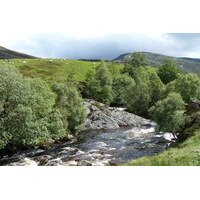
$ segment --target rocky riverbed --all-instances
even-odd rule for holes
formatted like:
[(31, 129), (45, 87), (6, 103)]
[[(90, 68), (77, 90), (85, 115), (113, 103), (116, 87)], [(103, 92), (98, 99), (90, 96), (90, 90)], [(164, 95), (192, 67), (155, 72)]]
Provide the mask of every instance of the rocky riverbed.
[(91, 100), (88, 100), (84, 103), (87, 110), (87, 119), (85, 122), (85, 131), (79, 133), (77, 137), (71, 137), (69, 141), (57, 143), (52, 145), (46, 149), (42, 149), (23, 151), (18, 152), (14, 154), (7, 154), (1, 155), (0, 161), (0, 165), (11, 166), (99, 166), (122, 165), (131, 160), (146, 156), (156, 155), (175, 143), (176, 140), (171, 133), (158, 133), (155, 131), (156, 125), (154, 122), (129, 113), (120, 108), (112, 108)]

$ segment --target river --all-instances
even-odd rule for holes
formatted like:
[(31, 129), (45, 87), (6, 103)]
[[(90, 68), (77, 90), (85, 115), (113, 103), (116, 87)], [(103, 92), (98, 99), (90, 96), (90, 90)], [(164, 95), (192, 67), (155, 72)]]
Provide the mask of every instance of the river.
[(86, 131), (79, 134), (78, 140), (63, 142), (51, 145), (48, 149), (43, 149), (23, 151), (13, 154), (5, 155), (1, 156), (0, 161), (0, 165), (21, 166), (27, 165), (42, 166), (99, 166), (122, 165), (133, 159), (137, 159), (146, 156), (152, 156), (157, 154), (163, 151), (176, 142), (172, 134), (168, 133), (156, 133), (155, 128), (156, 124), (152, 122), (150, 126), (131, 127), (121, 128), (113, 130)]

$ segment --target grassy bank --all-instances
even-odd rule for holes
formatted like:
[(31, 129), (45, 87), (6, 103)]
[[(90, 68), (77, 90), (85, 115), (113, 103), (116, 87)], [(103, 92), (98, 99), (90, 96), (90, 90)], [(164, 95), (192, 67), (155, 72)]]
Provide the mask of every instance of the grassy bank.
[[(85, 80), (86, 73), (90, 70), (93, 70), (95, 66), (99, 64), (98, 62), (92, 62), (82, 61), (67, 59), (13, 59), (11, 60), (0, 60), (1, 63), (3, 63), (11, 65), (19, 68), (21, 73), (25, 76), (31, 77), (34, 78), (38, 77), (43, 79), (44, 80), (48, 83), (59, 82), (64, 82), (66, 79), (68, 73), (70, 72), (74, 73), (75, 82), (76, 81), (81, 81)], [(119, 69), (123, 68), (123, 65), (116, 65)]]
[(200, 131), (199, 131), (195, 134), (196, 135), (189, 138), (184, 142), (178, 146), (179, 147), (169, 149), (158, 155), (150, 157), (145, 157), (140, 159), (134, 160), (126, 164), (129, 166), (199, 166), (200, 164)]
[[(0, 63), (7, 64), (14, 66), (19, 68), (21, 73), (26, 77), (36, 78), (41, 78), (50, 84), (54, 82), (61, 82), (61, 83), (65, 81), (68, 73), (70, 72), (74, 73), (74, 77), (75, 81), (84, 81), (85, 79), (86, 74), (89, 70), (93, 70), (95, 66), (96, 66), (100, 63), (99, 62), (95, 62), (81, 61), (69, 59), (14, 59), (10, 60), (0, 60)], [(150, 67), (149, 66), (149, 71), (155, 71), (158, 69)], [(120, 69), (121, 69), (125, 66), (123, 65), (115, 65)]]

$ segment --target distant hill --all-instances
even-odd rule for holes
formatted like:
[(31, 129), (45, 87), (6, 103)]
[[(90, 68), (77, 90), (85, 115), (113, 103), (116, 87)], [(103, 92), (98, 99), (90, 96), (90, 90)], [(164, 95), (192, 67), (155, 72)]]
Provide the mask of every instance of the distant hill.
[[(147, 57), (150, 63), (150, 66), (154, 67), (158, 67), (162, 65), (163, 65), (165, 59), (167, 58), (171, 58), (181, 70), (185, 73), (189, 73), (191, 72), (200, 74), (200, 59), (196, 58), (180, 57), (175, 57), (159, 54), (147, 52), (141, 52), (145, 54), (146, 54)], [(131, 53), (125, 53), (127, 54), (123, 54), (114, 59), (113, 60), (119, 63), (123, 63), (123, 58)]]
[(26, 54), (15, 51), (9, 50), (11, 49), (3, 48), (5, 47), (0, 46), (0, 59), (24, 59), (26, 58), (31, 59), (38, 58), (27, 54)]

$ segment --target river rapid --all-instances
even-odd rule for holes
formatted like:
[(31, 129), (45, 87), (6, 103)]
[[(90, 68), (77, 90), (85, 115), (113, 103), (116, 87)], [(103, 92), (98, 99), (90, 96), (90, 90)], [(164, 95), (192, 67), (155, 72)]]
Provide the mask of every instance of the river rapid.
[(146, 156), (152, 156), (157, 154), (163, 151), (168, 148), (172, 145), (175, 144), (176, 140), (171, 133), (158, 133), (155, 131), (156, 125), (153, 121), (148, 126), (130, 127), (123, 128), (119, 128), (114, 130), (93, 130), (87, 131), (80, 133), (78, 138), (65, 142), (57, 143), (52, 145), (47, 149), (42, 149), (23, 151), (13, 154), (1, 155), (0, 161), (0, 165), (11, 166), (28, 166), (26, 165), (35, 166), (102, 166), (123, 165), (131, 160), (140, 158)]

